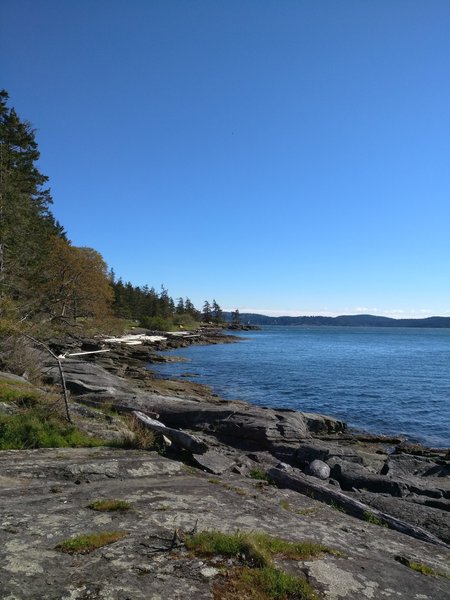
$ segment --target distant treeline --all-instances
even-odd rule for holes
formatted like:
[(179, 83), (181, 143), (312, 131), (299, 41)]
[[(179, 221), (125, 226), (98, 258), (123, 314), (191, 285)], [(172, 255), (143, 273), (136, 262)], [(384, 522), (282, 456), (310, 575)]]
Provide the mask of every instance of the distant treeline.
[[(387, 317), (370, 315), (352, 315), (332, 317), (320, 316), (300, 316), (296, 317), (286, 316), (274, 317), (252, 313), (240, 313), (240, 319), (242, 323), (247, 323), (255, 325), (277, 325), (288, 326), (293, 325), (316, 326), (354, 326), (377, 327), (402, 327), (431, 328), (450, 328), (450, 317), (432, 317), (420, 319), (396, 319)], [(223, 314), (227, 321), (232, 321), (233, 313), (227, 312)]]
[(154, 287), (142, 286), (135, 286), (128, 282), (124, 283), (120, 278), (116, 282), (114, 272), (110, 272), (110, 280), (114, 295), (113, 310), (118, 317), (137, 321), (140, 325), (153, 329), (166, 329), (173, 326), (190, 327), (200, 322), (213, 323), (223, 323), (223, 313), (218, 303), (214, 299), (211, 303), (206, 300), (200, 312), (188, 297), (184, 298), (180, 297), (175, 300), (170, 296), (167, 289), (162, 285), (158, 293)]

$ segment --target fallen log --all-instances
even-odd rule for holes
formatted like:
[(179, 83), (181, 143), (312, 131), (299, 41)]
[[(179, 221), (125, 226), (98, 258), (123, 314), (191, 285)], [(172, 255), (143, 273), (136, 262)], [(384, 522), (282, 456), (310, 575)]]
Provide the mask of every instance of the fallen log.
[(167, 427), (162, 423), (149, 417), (140, 411), (135, 410), (131, 413), (138, 421), (142, 423), (148, 428), (156, 432), (160, 433), (179, 446), (192, 452), (197, 454), (201, 454), (207, 450), (208, 446), (203, 442), (194, 436), (180, 430), (174, 429)]
[(369, 506), (359, 501), (347, 496), (339, 491), (331, 489), (319, 483), (314, 482), (309, 478), (299, 472), (287, 471), (274, 467), (267, 471), (268, 477), (276, 483), (278, 487), (292, 489), (316, 500), (335, 505), (342, 509), (349, 514), (365, 520), (372, 518), (381, 524), (400, 532), (420, 540), (447, 548), (450, 548), (450, 546), (440, 539), (420, 527), (415, 526)]

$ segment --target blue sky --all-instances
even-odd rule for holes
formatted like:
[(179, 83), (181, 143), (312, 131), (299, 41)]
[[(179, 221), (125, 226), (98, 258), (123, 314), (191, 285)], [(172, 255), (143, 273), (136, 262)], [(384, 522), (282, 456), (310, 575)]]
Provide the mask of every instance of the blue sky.
[(336, 314), (366, 312), (396, 316), (450, 315), (450, 3), (446, 0), (229, 0), (225, 2), (210, 0), (3, 0), (0, 30), (0, 87), (7, 89), (19, 114), (36, 127), (43, 172), (50, 176), (55, 213), (75, 245), (96, 247), (116, 274), (135, 284), (165, 285), (173, 296), (189, 296), (198, 306), (214, 297), (226, 309), (251, 310), (268, 314)]

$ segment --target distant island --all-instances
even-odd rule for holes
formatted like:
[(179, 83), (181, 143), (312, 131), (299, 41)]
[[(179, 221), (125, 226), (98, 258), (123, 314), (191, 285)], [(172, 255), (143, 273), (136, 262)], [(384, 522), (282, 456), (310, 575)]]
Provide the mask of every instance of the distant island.
[[(344, 315), (335, 317), (319, 316), (284, 316), (274, 317), (253, 313), (239, 313), (241, 323), (259, 326), (268, 325), (274, 325), (291, 326), (295, 325), (314, 326), (338, 326), (369, 327), (403, 327), (426, 328), (450, 328), (450, 317), (442, 317), (436, 316), (425, 318), (396, 319), (382, 316), (368, 315), (364, 314), (358, 315)], [(229, 322), (233, 316), (231, 312), (224, 312), (224, 316)]]

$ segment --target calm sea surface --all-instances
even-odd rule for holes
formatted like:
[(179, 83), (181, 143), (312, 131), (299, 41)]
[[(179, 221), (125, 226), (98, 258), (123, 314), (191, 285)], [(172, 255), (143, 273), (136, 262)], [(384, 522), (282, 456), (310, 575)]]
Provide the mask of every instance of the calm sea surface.
[(242, 333), (246, 339), (236, 344), (191, 347), (170, 352), (188, 359), (190, 363), (169, 363), (150, 367), (164, 377), (178, 377), (187, 372), (198, 374), (192, 380), (208, 384), (223, 398), (244, 400), (257, 405), (292, 408), (298, 410), (328, 414), (343, 419), (353, 428), (374, 433), (403, 434), (411, 440), (437, 447), (450, 446), (450, 329), (322, 327), (278, 327)]

